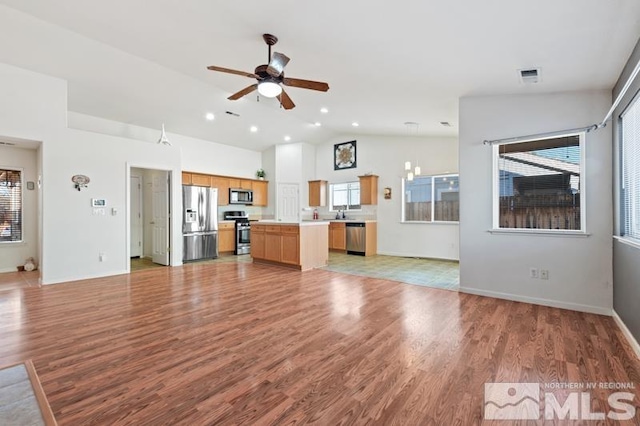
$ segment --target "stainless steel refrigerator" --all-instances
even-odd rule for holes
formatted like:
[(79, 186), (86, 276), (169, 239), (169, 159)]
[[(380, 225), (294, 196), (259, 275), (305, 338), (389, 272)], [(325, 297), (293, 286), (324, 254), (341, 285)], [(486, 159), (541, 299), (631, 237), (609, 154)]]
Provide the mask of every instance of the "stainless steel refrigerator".
[(218, 193), (216, 188), (193, 186), (183, 186), (183, 261), (189, 261), (214, 258), (218, 257), (218, 218), (217, 209)]

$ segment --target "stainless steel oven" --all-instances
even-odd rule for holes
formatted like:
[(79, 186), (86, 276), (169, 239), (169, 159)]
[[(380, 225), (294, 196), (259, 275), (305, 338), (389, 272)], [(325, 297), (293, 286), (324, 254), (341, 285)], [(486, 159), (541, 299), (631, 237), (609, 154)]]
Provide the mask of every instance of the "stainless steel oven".
[(234, 254), (238, 255), (250, 253), (250, 222), (246, 219), (237, 219), (235, 225), (236, 237), (236, 241)]
[(247, 213), (244, 211), (228, 211), (224, 213), (224, 220), (235, 220), (235, 242), (234, 255), (250, 254), (250, 224)]

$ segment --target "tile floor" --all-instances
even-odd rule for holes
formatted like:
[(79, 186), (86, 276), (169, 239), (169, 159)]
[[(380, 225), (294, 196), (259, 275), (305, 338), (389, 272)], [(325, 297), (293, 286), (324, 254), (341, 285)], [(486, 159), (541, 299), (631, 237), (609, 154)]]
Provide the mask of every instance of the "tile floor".
[(323, 269), (344, 273), (393, 280), (405, 283), (457, 291), (459, 286), (459, 263), (455, 261), (378, 255), (366, 257), (362, 256), (348, 255), (342, 253), (330, 252), (329, 265)]
[[(330, 252), (329, 265), (323, 269), (349, 274), (388, 279), (411, 284), (451, 290), (457, 290), (459, 285), (459, 262), (442, 260), (377, 255), (368, 257), (349, 255), (342, 253)], [(252, 262), (251, 257), (247, 255), (237, 256), (225, 254), (216, 259), (208, 260), (202, 263)], [(155, 264), (148, 259), (131, 259), (131, 272), (163, 266)]]

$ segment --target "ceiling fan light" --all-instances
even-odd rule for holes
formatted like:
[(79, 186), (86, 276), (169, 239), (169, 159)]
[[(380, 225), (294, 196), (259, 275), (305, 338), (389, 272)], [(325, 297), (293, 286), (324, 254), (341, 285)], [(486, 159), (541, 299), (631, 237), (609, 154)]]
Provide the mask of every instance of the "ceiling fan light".
[(259, 83), (258, 90), (259, 94), (265, 97), (270, 98), (274, 98), (282, 93), (282, 87), (277, 83), (270, 81), (264, 81)]

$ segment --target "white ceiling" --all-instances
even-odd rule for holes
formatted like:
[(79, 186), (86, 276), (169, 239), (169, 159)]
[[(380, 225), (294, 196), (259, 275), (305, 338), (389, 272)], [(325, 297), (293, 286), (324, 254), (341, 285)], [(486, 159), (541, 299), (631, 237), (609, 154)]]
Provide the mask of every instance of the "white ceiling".
[[(0, 61), (66, 79), (69, 83), (69, 110), (155, 129), (164, 121), (168, 132), (259, 150), (283, 142), (284, 135), (290, 135), (293, 142), (321, 142), (335, 134), (349, 133), (360, 134), (403, 135), (409, 133), (405, 121), (419, 122), (418, 134), (436, 136), (457, 136), (458, 97), (472, 95), (534, 93), (612, 88), (640, 35), (640, 2), (636, 0), (480, 0), (404, 0), (398, 1), (362, 0), (313, 2), (298, 0), (263, 1), (161, 0), (114, 0), (106, 2), (79, 0), (0, 0), (0, 31)], [(206, 66), (214, 65), (252, 72), (255, 67), (266, 62), (267, 48), (261, 38), (266, 31), (281, 39), (274, 49), (292, 58), (286, 69), (287, 76), (329, 82), (330, 90), (326, 93), (293, 88), (287, 89), (297, 108), (286, 112), (274, 101), (250, 95), (236, 102), (225, 98), (254, 82), (250, 78), (207, 71)], [(541, 67), (542, 83), (527, 86), (519, 83), (517, 68)], [(212, 123), (203, 118), (209, 110), (217, 115)], [(455, 124), (450, 129), (439, 125), (440, 120)], [(256, 134), (248, 132), (251, 124), (260, 127)], [(329, 114), (320, 114), (320, 107), (328, 107)], [(240, 118), (225, 114), (226, 110), (238, 113)], [(350, 126), (354, 120), (361, 124), (357, 129)], [(312, 125), (321, 120), (322, 128)]]

